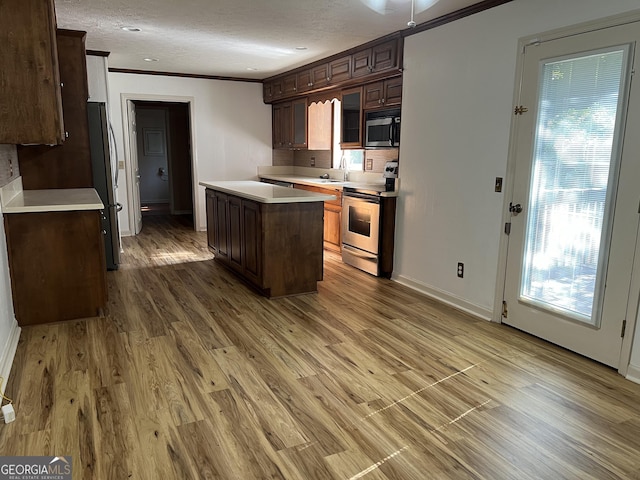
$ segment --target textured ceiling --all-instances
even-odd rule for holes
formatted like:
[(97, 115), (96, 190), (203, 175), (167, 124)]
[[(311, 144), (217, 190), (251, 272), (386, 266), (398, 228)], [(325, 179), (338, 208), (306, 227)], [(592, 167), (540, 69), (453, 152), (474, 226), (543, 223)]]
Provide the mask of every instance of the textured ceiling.
[[(119, 68), (262, 79), (328, 56), (393, 32), (407, 28), (411, 9), (411, 0), (110, 0), (55, 0), (58, 27), (87, 31), (87, 49), (110, 51), (109, 66)], [(414, 15), (418, 24), (476, 3), (478, 0), (439, 0), (431, 7)], [(128, 26), (140, 28), (140, 32), (129, 32), (121, 29)], [(416, 10), (420, 9), (422, 3), (434, 0), (416, 0)], [(158, 61), (148, 62), (144, 58), (154, 58)], [(301, 51), (295, 47), (307, 47)]]

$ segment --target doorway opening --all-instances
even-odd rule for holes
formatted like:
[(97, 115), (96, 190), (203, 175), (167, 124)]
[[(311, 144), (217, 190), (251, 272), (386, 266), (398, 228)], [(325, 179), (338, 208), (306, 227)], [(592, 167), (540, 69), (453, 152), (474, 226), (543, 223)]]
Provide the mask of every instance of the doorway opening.
[(141, 221), (144, 226), (145, 218), (158, 215), (180, 215), (194, 226), (193, 189), (192, 183), (191, 133), (189, 104), (180, 102), (134, 100), (136, 124), (136, 150), (138, 161), (139, 179), (138, 190)]

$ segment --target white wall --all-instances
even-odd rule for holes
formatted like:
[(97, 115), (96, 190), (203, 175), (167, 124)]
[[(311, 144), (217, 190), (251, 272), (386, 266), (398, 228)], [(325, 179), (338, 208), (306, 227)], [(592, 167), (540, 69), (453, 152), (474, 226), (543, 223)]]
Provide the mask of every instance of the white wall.
[[(400, 153), (401, 192), (398, 205), (394, 278), (488, 319), (492, 316), (498, 264), (498, 251), (502, 225), (503, 194), (494, 192), (495, 176), (505, 177), (507, 160), (515, 76), (518, 38), (527, 36), (640, 8), (637, 0), (515, 0), (509, 3), (446, 25), (405, 38), (404, 56), (402, 139)], [(465, 263), (465, 278), (455, 277), (458, 261)]]
[[(123, 121), (121, 95), (139, 95), (141, 99), (148, 99), (149, 95), (172, 97), (193, 97), (192, 109), (193, 151), (195, 166), (193, 174), (194, 185), (203, 180), (235, 180), (256, 178), (257, 165), (271, 165), (272, 148), (271, 143), (271, 107), (262, 102), (262, 84), (255, 83), (116, 73), (109, 73), (109, 102), (111, 109), (111, 117), (117, 142), (118, 160), (128, 160), (124, 153)], [(127, 189), (125, 180), (126, 170), (120, 170), (118, 201), (125, 207), (120, 215), (120, 223), (123, 235), (130, 234)], [(206, 229), (204, 197), (204, 187), (194, 186), (196, 197), (194, 204), (196, 212), (196, 227), (200, 230)]]

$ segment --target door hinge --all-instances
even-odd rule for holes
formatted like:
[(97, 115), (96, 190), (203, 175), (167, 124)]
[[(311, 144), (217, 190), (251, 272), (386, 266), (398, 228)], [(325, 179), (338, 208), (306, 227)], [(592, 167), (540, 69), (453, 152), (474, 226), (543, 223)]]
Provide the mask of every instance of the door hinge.
[(626, 318), (624, 321), (623, 319), (621, 333), (621, 338), (624, 338), (626, 329), (626, 322), (627, 324)]
[(514, 112), (515, 115), (521, 115), (527, 112), (528, 112), (528, 108), (524, 106), (520, 105), (515, 107)]
[(508, 318), (508, 315), (507, 302), (503, 300), (502, 305), (502, 317), (504, 318)]
[(506, 222), (504, 228), (504, 232), (506, 235), (510, 235), (511, 227), (511, 222)]

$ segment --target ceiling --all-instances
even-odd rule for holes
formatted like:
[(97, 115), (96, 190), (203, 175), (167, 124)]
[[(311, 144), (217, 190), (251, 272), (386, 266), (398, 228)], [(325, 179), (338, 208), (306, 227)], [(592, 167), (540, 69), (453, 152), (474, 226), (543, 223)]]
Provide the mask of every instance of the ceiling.
[[(262, 79), (323, 58), (399, 30), (406, 29), (411, 13), (411, 0), (113, 0), (55, 0), (58, 28), (87, 31), (86, 49), (112, 52), (108, 61), (111, 68), (132, 69), (257, 79)], [(426, 10), (419, 12), (423, 1), (431, 4), (434, 0), (416, 0), (415, 22), (419, 24), (479, 2), (475, 0), (440, 0)], [(140, 31), (125, 31), (122, 27), (137, 27)]]

